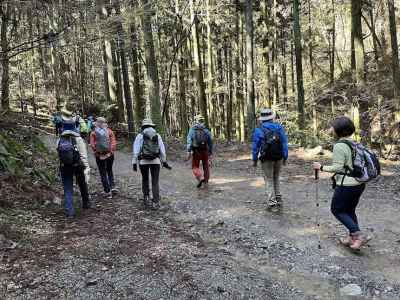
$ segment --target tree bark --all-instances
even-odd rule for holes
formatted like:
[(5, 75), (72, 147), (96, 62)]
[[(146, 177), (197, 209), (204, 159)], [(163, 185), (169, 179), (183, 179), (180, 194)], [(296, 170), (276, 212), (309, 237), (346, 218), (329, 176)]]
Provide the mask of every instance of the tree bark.
[(191, 18), (194, 24), (192, 28), (193, 57), (194, 59), (195, 74), (197, 83), (199, 104), (201, 113), (204, 117), (206, 126), (209, 126), (208, 114), (207, 109), (207, 101), (205, 91), (205, 87), (203, 73), (203, 68), (201, 60), (201, 54), (199, 44), (198, 25), (199, 21), (194, 8), (194, 1), (190, 0)]
[(394, 94), (396, 101), (396, 121), (400, 121), (400, 77), (399, 56), (396, 21), (395, 10), (394, 0), (387, 0), (388, 9), (389, 15), (389, 24), (391, 40), (392, 58), (392, 69), (394, 88)]
[(8, 50), (9, 44), (7, 34), (10, 15), (10, 9), (9, 4), (4, 4), (4, 8), (0, 8), (1, 20), (1, 30), (0, 37), (1, 49), (2, 55), (0, 56), (2, 69), (1, 75), (1, 106), (2, 110), (10, 110), (10, 102), (9, 95), (10, 97), (9, 80), (9, 65)]
[(249, 140), (251, 137), (255, 127), (255, 98), (254, 75), (254, 43), (253, 20), (253, 9), (251, 0), (246, 0), (246, 75), (247, 97), (247, 122), (246, 126), (247, 130), (246, 135), (246, 140)]
[(147, 71), (147, 86), (149, 97), (150, 103), (151, 117), (153, 121), (157, 126), (159, 131), (163, 132), (161, 113), (160, 89), (157, 62), (155, 52), (153, 36), (152, 27), (152, 6), (150, 0), (143, 0), (143, 11), (142, 19), (143, 35), (144, 39), (146, 63)]
[(293, 5), (294, 27), (294, 36), (296, 64), (297, 86), (297, 98), (298, 122), (298, 126), (301, 131), (305, 129), (305, 117), (304, 106), (305, 102), (304, 95), (303, 70), (302, 59), (301, 30), (300, 23), (300, 9), (299, 0), (293, 0)]

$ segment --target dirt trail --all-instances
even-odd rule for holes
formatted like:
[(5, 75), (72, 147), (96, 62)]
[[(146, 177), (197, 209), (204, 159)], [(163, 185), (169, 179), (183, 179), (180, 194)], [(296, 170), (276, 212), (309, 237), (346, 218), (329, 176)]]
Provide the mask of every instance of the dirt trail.
[[(369, 186), (359, 210), (363, 227), (374, 231), (375, 239), (360, 255), (355, 255), (337, 245), (336, 240), (344, 231), (331, 216), (328, 202), (331, 194), (326, 177), (320, 181), (320, 198), (322, 206), (318, 212), (315, 206), (315, 182), (309, 174), (309, 163), (295, 156), (302, 153), (292, 152), (289, 166), (284, 171), (282, 181), (284, 208), (279, 215), (265, 210), (263, 180), (259, 173), (254, 175), (247, 156), (239, 155), (234, 151), (224, 151), (219, 154), (212, 170), (212, 179), (208, 189), (196, 189), (189, 165), (179, 160), (172, 161), (173, 171), (162, 170), (161, 180), (162, 208), (157, 212), (144, 211), (140, 202), (140, 175), (132, 173), (129, 153), (120, 152), (116, 154), (115, 174), (122, 193), (111, 202), (103, 201), (97, 192), (92, 195), (97, 207), (72, 223), (67, 223), (60, 216), (48, 221), (51, 233), (42, 236), (43, 246), (30, 250), (40, 258), (34, 263), (28, 262), (29, 270), (39, 278), (36, 284), (30, 279), (17, 281), (4, 295), (10, 299), (46, 299), (58, 296), (69, 299), (334, 299), (346, 299), (339, 294), (340, 287), (355, 283), (362, 288), (362, 296), (356, 299), (400, 299), (400, 263), (399, 197), (395, 192), (398, 181), (395, 175), (398, 169), (389, 167), (380, 183)], [(322, 222), (321, 230), (316, 229), (317, 212)], [(93, 178), (92, 187), (98, 186), (98, 178)], [(24, 263), (17, 260), (22, 273)], [(320, 239), (321, 249), (317, 248)]]

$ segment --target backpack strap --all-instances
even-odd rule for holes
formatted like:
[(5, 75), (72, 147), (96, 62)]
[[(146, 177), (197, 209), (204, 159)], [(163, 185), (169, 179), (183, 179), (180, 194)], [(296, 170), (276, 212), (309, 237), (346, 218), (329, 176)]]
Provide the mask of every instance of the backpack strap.
[[(344, 180), (346, 176), (350, 176), (352, 171), (349, 166), (345, 165), (343, 166), (346, 172), (335, 172), (333, 176), (332, 175), (333, 179), (336, 175), (342, 175), (341, 185), (339, 186), (343, 186)], [(336, 144), (337, 144), (341, 143), (346, 145), (350, 148), (351, 152), (352, 160), (353, 161), (355, 157), (354, 147), (353, 143), (347, 140), (340, 140), (335, 143)]]

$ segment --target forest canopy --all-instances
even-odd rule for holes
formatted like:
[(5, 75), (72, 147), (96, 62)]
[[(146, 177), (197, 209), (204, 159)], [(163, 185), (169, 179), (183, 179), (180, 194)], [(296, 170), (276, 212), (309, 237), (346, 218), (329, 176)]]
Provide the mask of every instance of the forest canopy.
[(28, 111), (36, 116), (46, 116), (67, 106), (85, 115), (107, 115), (113, 122), (124, 124), (130, 134), (135, 134), (143, 118), (150, 116), (162, 132), (169, 135), (184, 137), (196, 114), (201, 113), (215, 136), (225, 140), (247, 141), (257, 123), (257, 113), (261, 107), (271, 107), (277, 111), (281, 122), (286, 124), (293, 143), (314, 144), (324, 139), (323, 131), (334, 116), (346, 114), (356, 122), (358, 138), (367, 142), (381, 142), (392, 134), (399, 121), (400, 101), (400, 76), (398, 48), (399, 1), (389, 0), (258, 0), (79, 0), (56, 0), (38, 1), (0, 0), (0, 49), (1, 111), (18, 110), (23, 102), (28, 104)]

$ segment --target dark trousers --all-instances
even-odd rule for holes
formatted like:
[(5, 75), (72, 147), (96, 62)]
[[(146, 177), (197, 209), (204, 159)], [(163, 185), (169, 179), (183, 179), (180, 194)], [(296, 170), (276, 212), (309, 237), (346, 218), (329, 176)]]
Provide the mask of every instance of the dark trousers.
[(336, 187), (334, 193), (331, 205), (331, 211), (336, 218), (349, 230), (350, 234), (360, 231), (358, 223), (358, 219), (356, 213), (356, 208), (359, 202), (360, 197), (365, 189), (365, 185), (351, 186), (340, 186)]
[(87, 183), (85, 179), (84, 169), (80, 167), (79, 168), (71, 167), (61, 167), (60, 169), (64, 191), (64, 202), (65, 210), (67, 215), (71, 216), (75, 215), (75, 212), (73, 204), (73, 189), (74, 175), (80, 190), (82, 201), (83, 208), (90, 208), (90, 203)]
[(155, 202), (159, 202), (160, 198), (159, 191), (159, 181), (160, 165), (158, 164), (149, 164), (147, 165), (140, 165), (140, 169), (142, 177), (142, 190), (144, 197), (149, 196), (150, 192), (149, 185), (149, 173), (151, 173), (152, 191), (153, 197), (153, 201)]
[(96, 161), (99, 171), (104, 191), (104, 192), (109, 193), (114, 187), (115, 186), (114, 181), (113, 171), (114, 155), (112, 155), (106, 159), (103, 160), (97, 157), (96, 156)]
[(62, 132), (62, 128), (63, 126), (61, 122), (60, 124), (56, 124), (55, 127), (55, 132), (56, 136), (59, 136)]
[[(204, 179), (205, 183), (209, 181), (210, 174), (209, 167), (209, 157), (208, 150), (202, 150), (200, 151), (196, 150), (193, 152), (192, 165), (192, 170), (194, 175), (199, 181), (203, 179)], [(202, 163), (203, 173), (203, 177), (200, 168), (200, 161)]]

